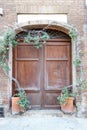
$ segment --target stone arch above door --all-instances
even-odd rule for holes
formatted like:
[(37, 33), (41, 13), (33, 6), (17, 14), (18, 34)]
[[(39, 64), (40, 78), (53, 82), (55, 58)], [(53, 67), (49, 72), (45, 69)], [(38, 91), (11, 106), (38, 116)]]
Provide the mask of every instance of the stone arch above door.
[(17, 34), (18, 33), (22, 31), (22, 29), (27, 29), (25, 30), (29, 29), (27, 30), (34, 28), (34, 29), (37, 28), (42, 28), (56, 30), (63, 32), (64, 32), (64, 33), (69, 35), (69, 32), (72, 27), (73, 29), (73, 27), (69, 25), (64, 23), (63, 25), (63, 23), (59, 23), (55, 21), (51, 21), (45, 20), (47, 21), (30, 21), (23, 23), (15, 25), (14, 28)]

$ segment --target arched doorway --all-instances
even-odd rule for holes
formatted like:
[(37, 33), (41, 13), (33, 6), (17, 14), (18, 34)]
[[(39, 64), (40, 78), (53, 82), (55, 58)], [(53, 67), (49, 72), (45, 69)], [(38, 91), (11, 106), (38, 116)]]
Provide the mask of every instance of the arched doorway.
[[(61, 93), (61, 89), (66, 86), (71, 84), (72, 83), (72, 79), (71, 74), (72, 76), (71, 59), (71, 42), (70, 37), (66, 34), (64, 32), (52, 29), (46, 29), (47, 33), (50, 35), (50, 39), (47, 41), (46, 45), (39, 49), (34, 48), (34, 47), (32, 44), (32, 43), (28, 45), (22, 41), (20, 41), (18, 45), (13, 51), (13, 75), (19, 82), (21, 86), (26, 92), (28, 97), (31, 101), (31, 104), (33, 108), (43, 109), (48, 108), (58, 108), (59, 106), (58, 102), (57, 101), (57, 96)], [(25, 35), (24, 32), (21, 32), (16, 35), (22, 36)], [(13, 85), (13, 94), (16, 90), (15, 85)], [(32, 29), (36, 29), (38, 28), (34, 28)]]

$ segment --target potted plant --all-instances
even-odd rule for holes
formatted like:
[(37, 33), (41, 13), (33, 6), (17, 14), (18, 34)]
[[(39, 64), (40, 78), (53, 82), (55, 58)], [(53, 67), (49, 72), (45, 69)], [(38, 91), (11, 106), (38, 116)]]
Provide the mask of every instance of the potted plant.
[(12, 114), (16, 114), (21, 112), (25, 112), (29, 107), (30, 106), (30, 102), (27, 98), (25, 91), (22, 89), (20, 89), (20, 91), (12, 97)]
[(11, 101), (12, 105), (12, 109), (10, 110), (12, 110), (12, 114), (18, 114), (20, 111), (20, 105), (16, 103), (20, 100), (20, 97), (16, 96), (18, 95), (13, 95), (15, 96), (12, 96)]
[(66, 88), (66, 87), (62, 89), (61, 95), (57, 97), (57, 99), (59, 103), (61, 106), (61, 110), (65, 113), (73, 113), (74, 111), (74, 102), (73, 104), (74, 100), (74, 99), (76, 95), (76, 93), (74, 93), (70, 90), (68, 89), (70, 88)]

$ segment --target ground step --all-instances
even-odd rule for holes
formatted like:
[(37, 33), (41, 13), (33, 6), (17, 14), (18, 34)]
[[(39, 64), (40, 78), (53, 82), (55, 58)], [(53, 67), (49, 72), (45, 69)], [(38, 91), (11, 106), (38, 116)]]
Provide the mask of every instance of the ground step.
[(62, 117), (63, 115), (63, 113), (59, 110), (30, 110), (26, 112), (22, 115), (27, 116), (42, 116), (40, 117), (45, 116), (51, 116)]

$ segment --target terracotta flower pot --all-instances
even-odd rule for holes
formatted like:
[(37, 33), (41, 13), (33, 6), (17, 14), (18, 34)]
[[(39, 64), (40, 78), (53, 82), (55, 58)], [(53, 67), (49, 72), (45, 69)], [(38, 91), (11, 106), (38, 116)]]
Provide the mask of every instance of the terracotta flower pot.
[(73, 113), (74, 111), (74, 107), (73, 103), (74, 99), (73, 97), (69, 97), (66, 102), (66, 103), (61, 105), (61, 110), (65, 113)]
[(20, 97), (12, 97), (12, 114), (18, 114), (21, 110), (19, 104), (16, 103), (20, 100)]

